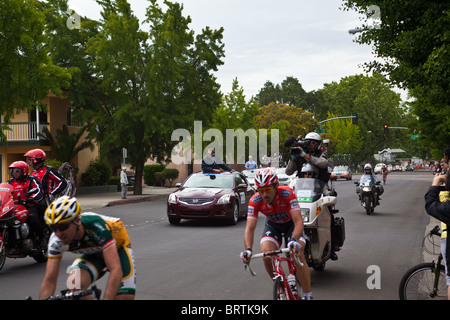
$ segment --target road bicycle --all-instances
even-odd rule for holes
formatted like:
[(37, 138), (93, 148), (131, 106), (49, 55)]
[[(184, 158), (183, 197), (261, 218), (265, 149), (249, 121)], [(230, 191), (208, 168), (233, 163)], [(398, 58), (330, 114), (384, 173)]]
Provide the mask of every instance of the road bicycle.
[[(41, 300), (79, 300), (83, 297), (91, 295), (93, 296), (94, 300), (100, 300), (101, 294), (101, 289), (99, 289), (95, 284), (90, 287), (90, 288), (85, 290), (71, 291), (67, 289), (63, 290), (60, 291), (60, 294), (51, 296), (43, 299)], [(32, 298), (27, 296), (26, 300), (32, 300)]]
[[(301, 287), (296, 275), (296, 266), (289, 254), (290, 249), (286, 248), (280, 249), (257, 254), (252, 256), (252, 259), (258, 258), (271, 257), (274, 268), (273, 299), (276, 300), (299, 300), (302, 295), (301, 291)], [(289, 270), (289, 276), (287, 277), (283, 269), (282, 262), (286, 262)], [(250, 268), (250, 264), (245, 264), (245, 268), (248, 268), (252, 276), (256, 276), (256, 273)], [(295, 261), (301, 266), (303, 265), (295, 254)], [(288, 277), (296, 281), (288, 281)], [(280, 256), (281, 253), (285, 253), (285, 256)]]
[[(442, 262), (443, 258), (442, 254), (440, 252), (437, 261), (428, 262), (419, 264), (409, 269), (401, 279), (399, 287), (399, 296), (401, 300), (447, 300), (447, 289), (445, 267)], [(425, 237), (422, 245), (426, 246), (428, 242), (435, 244), (439, 243), (436, 238), (440, 238), (439, 226), (435, 226)], [(435, 252), (433, 248), (433, 253)]]
[(64, 177), (67, 182), (67, 186), (62, 195), (66, 195), (70, 197), (71, 197), (75, 196), (77, 187), (77, 182), (76, 173), (73, 167), (69, 162), (64, 162), (58, 170), (59, 173)]

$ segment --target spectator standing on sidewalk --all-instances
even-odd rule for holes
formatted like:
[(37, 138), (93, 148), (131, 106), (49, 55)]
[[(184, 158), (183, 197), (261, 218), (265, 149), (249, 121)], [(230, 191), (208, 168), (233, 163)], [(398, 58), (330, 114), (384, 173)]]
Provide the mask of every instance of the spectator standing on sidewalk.
[(121, 193), (122, 199), (126, 199), (126, 194), (127, 190), (128, 182), (126, 171), (126, 167), (123, 167), (122, 171), (121, 172), (120, 182), (121, 184)]

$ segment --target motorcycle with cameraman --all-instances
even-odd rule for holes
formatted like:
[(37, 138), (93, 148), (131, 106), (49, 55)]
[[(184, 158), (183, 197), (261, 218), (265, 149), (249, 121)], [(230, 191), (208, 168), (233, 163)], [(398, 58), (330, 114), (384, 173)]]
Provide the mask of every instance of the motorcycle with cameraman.
[(327, 151), (320, 148), (321, 142), (322, 140), (320, 135), (315, 132), (311, 132), (306, 135), (304, 140), (301, 136), (297, 138), (292, 137), (286, 140), (284, 145), (287, 147), (291, 147), (290, 159), (286, 168), (286, 175), (293, 175), (297, 170), (297, 177), (301, 177), (302, 166), (307, 163), (310, 163), (319, 169), (317, 178), (328, 184), (329, 178), (328, 166)]

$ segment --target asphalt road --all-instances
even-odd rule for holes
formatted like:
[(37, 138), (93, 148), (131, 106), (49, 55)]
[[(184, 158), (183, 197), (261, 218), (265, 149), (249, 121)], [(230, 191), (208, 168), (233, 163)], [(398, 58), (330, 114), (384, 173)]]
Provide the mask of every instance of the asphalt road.
[[(260, 262), (254, 261), (253, 268), (257, 274), (254, 278), (244, 268), (238, 254), (243, 250), (243, 239), (245, 220), (239, 221), (237, 225), (230, 226), (217, 222), (183, 220), (178, 226), (170, 225), (166, 217), (166, 205), (164, 201), (152, 201), (143, 203), (105, 208), (94, 210), (99, 213), (122, 218), (127, 227), (132, 243), (137, 265), (137, 299), (148, 300), (184, 299), (191, 300), (270, 300), (272, 296), (272, 283)], [(323, 272), (311, 271), (314, 300), (352, 299), (361, 300), (398, 300), (398, 283), (405, 271), (411, 266), (420, 262), (422, 251), (421, 244), (429, 218), (424, 210), (424, 195), (432, 181), (431, 174), (415, 174), (410, 172), (389, 175), (381, 203), (369, 217), (360, 205), (355, 192), (355, 185), (350, 181), (340, 181), (334, 182), (338, 195), (337, 207), (340, 211), (337, 215), (345, 218), (346, 239), (337, 261), (328, 261)], [(39, 264), (30, 258), (20, 259), (8, 259), (0, 273), (0, 300), (23, 299), (27, 296), (37, 297), (45, 269), (45, 264)], [(65, 254), (58, 284), (58, 291), (65, 287), (65, 269), (77, 255)], [(256, 238), (259, 239), (264, 223), (264, 217), (259, 217)], [(368, 283), (379, 283), (379, 288), (369, 288)], [(105, 278), (98, 282), (101, 288), (107, 283)], [(255, 242), (254, 252), (259, 251)], [(374, 280), (375, 275), (380, 276)]]

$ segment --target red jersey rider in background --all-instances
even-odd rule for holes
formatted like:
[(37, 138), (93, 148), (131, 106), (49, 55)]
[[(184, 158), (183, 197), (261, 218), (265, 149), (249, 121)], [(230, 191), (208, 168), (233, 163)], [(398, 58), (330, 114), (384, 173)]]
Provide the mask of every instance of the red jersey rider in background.
[[(42, 186), (44, 198), (48, 195), (49, 197), (48, 202), (52, 202), (54, 198), (58, 197), (67, 187), (67, 182), (56, 169), (50, 166), (44, 164), (46, 159), (46, 155), (44, 151), (40, 149), (33, 149), (24, 154), (27, 160), (27, 163), (34, 168), (32, 175), (38, 178)], [(46, 211), (44, 207), (42, 211)], [(47, 207), (47, 204), (44, 205)]]
[[(23, 161), (16, 161), (9, 166), (11, 179), (7, 182), (13, 186), (12, 194), (15, 201), (22, 200), (26, 203), (24, 204), (20, 203), (29, 211), (29, 215), (27, 221), (31, 228), (37, 235), (39, 239), (39, 243), (41, 247), (46, 247), (44, 232), (45, 231), (43, 221), (40, 217), (37, 205), (42, 199), (43, 197), (41, 186), (38, 179), (35, 177), (28, 175), (29, 169), (27, 164)], [(36, 191), (27, 195), (33, 188)]]
[[(246, 251), (241, 254), (242, 259), (246, 264), (250, 261), (252, 253), (252, 249), (257, 221), (258, 213), (263, 214), (267, 219), (260, 243), (260, 248), (261, 252), (266, 252), (279, 249), (281, 247), (283, 239), (283, 234), (289, 242), (289, 247), (298, 253), (299, 258), (303, 265), (302, 267), (297, 266), (297, 276), (304, 292), (305, 299), (312, 299), (309, 267), (308, 266), (304, 256), (305, 241), (303, 237), (303, 221), (299, 204), (297, 199), (292, 189), (287, 186), (279, 186), (278, 179), (274, 169), (270, 168), (265, 168), (257, 173), (255, 177), (255, 184), (259, 191), (250, 199), (248, 208), (247, 223), (244, 235), (244, 243)], [(273, 266), (270, 258), (264, 258), (264, 263), (266, 270), (271, 278), (273, 277)]]

